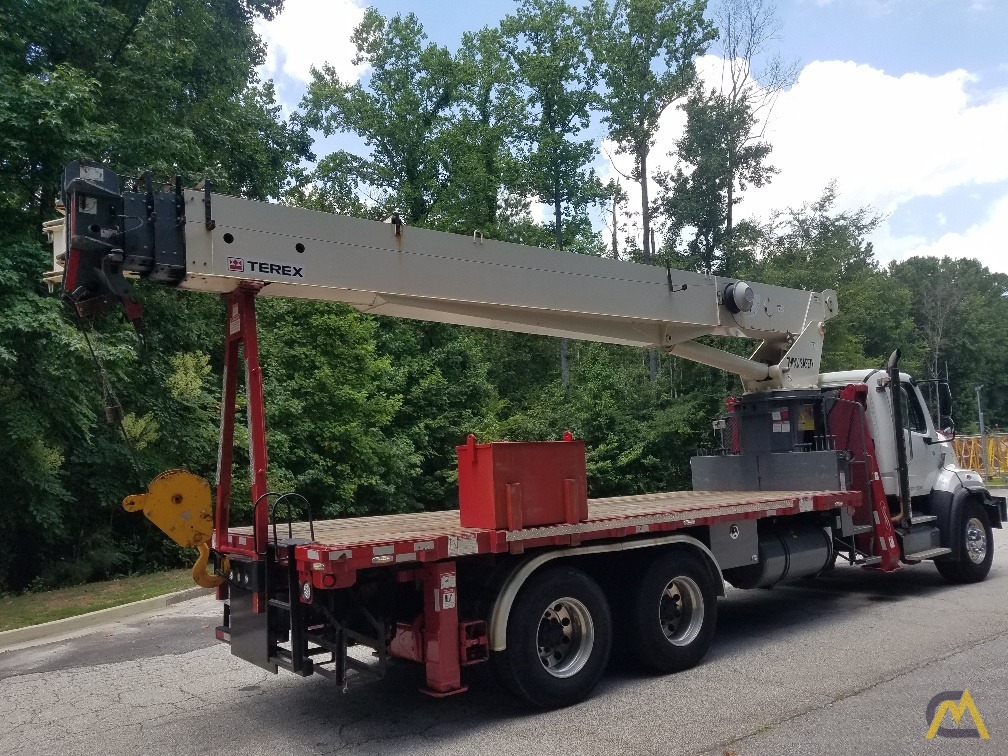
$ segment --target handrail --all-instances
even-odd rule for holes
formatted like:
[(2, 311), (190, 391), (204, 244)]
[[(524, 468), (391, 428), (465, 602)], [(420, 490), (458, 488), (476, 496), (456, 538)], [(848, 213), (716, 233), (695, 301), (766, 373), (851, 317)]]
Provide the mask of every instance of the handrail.
[[(303, 501), (307, 510), (310, 537), (311, 541), (315, 541), (313, 517), (311, 506), (307, 499), (302, 495), (296, 492), (275, 492), (267, 491), (259, 496), (253, 504), (253, 543), (259, 543), (257, 528), (257, 524), (259, 520), (257, 516), (260, 505), (268, 505), (269, 498), (277, 497), (269, 509), (269, 521), (272, 527), (274, 545), (278, 542), (275, 514), (277, 506), (282, 502), (290, 497), (296, 497)], [(293, 538), (292, 512), (289, 499), (287, 503), (288, 521), (288, 537)], [(265, 556), (265, 551), (257, 551), (257, 556)]]

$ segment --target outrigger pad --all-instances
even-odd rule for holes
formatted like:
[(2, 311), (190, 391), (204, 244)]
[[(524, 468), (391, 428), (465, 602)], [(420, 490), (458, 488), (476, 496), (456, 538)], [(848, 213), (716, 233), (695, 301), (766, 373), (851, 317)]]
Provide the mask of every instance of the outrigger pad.
[(169, 470), (159, 475), (150, 483), (148, 493), (127, 496), (123, 502), (123, 507), (128, 511), (142, 510), (145, 516), (176, 543), (182, 546), (196, 548), (210, 541), (213, 531), (212, 506), (210, 484), (206, 479), (184, 470)]

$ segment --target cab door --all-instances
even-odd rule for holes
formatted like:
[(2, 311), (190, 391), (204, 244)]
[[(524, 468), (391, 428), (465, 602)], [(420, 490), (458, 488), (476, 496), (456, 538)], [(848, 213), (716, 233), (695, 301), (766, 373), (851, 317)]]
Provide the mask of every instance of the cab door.
[(901, 381), (901, 387), (904, 411), (904, 422), (910, 491), (911, 497), (929, 494), (944, 461), (943, 445), (938, 443), (937, 435), (932, 427), (921, 396), (917, 388), (908, 381)]

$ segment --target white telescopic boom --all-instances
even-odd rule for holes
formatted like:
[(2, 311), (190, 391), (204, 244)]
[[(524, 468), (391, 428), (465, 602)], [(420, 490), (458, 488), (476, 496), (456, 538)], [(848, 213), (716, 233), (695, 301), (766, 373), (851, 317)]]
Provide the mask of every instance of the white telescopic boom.
[[(170, 211), (178, 251), (173, 284), (180, 289), (225, 293), (248, 281), (265, 284), (258, 295), (344, 302), (367, 313), (660, 349), (740, 375), (747, 392), (780, 388), (816, 388), (826, 320), (838, 314), (835, 291), (816, 293), (570, 253), (404, 226), (396, 217), (383, 223), (198, 191), (149, 194), (146, 206), (163, 208), (149, 224), (161, 224)], [(744, 337), (763, 341), (750, 359), (691, 341), (704, 335)], [(121, 263), (118, 272), (152, 277), (169, 267), (149, 264), (135, 248), (105, 253)], [(73, 259), (81, 236), (50, 225), (57, 259)], [(87, 220), (79, 197), (67, 204), (78, 209), (67, 221), (81, 229)], [(157, 252), (158, 240), (172, 237), (158, 225), (150, 234)], [(90, 185), (79, 180), (70, 186), (85, 195)], [(108, 279), (109, 261), (103, 257), (101, 278)], [(125, 194), (128, 209), (134, 196)]]

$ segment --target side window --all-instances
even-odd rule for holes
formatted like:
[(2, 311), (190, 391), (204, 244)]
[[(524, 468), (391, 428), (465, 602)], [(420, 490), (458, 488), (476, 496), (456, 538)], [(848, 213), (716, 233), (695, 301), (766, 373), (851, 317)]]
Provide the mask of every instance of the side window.
[(927, 433), (927, 425), (922, 407), (919, 400), (916, 392), (913, 387), (905, 383), (902, 383), (903, 398), (907, 413), (907, 428), (914, 432), (923, 433)]

